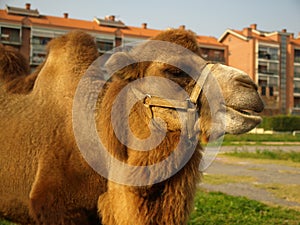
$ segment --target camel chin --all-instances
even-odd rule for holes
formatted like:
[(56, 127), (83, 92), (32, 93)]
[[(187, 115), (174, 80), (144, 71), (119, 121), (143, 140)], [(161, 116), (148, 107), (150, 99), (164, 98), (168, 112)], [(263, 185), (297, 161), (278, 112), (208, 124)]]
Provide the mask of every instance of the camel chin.
[(225, 128), (225, 133), (232, 134), (242, 134), (247, 132), (251, 130), (256, 127), (256, 126), (262, 122), (262, 118), (259, 116), (255, 115), (253, 111), (249, 110), (240, 110), (234, 109), (230, 107), (226, 107), (225, 122), (226, 123)]

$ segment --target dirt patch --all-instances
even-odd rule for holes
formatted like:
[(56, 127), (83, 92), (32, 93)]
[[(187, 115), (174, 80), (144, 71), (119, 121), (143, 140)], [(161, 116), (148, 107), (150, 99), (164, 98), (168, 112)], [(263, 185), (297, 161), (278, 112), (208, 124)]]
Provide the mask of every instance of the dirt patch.
[[(278, 163), (278, 160), (257, 160), (228, 157), (220, 154), (208, 169), (204, 172), (204, 179), (201, 187), (211, 191), (217, 191), (236, 196), (243, 196), (272, 205), (278, 205), (299, 210), (300, 210), (300, 199), (295, 196), (300, 196), (300, 170), (299, 163), (290, 164)], [(286, 151), (290, 150), (290, 146), (280, 146), (281, 149), (287, 147)], [(241, 179), (240, 182), (235, 182), (240, 178), (247, 177), (247, 179)], [(227, 146), (226, 149), (221, 151), (227, 151), (231, 150)], [(291, 149), (299, 149), (299, 145)], [(226, 181), (226, 176), (229, 177)], [(205, 179), (206, 176), (209, 179)]]

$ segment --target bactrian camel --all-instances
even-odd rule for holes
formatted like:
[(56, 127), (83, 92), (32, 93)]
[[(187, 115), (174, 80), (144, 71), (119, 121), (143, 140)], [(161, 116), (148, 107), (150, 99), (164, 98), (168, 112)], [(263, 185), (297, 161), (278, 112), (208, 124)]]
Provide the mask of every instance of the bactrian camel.
[[(79, 128), (74, 123), (74, 114), (84, 109), (84, 101), (74, 110), (76, 91), (80, 82), (84, 78), (89, 67), (99, 56), (93, 37), (81, 31), (74, 31), (50, 41), (48, 48), (49, 52), (46, 60), (33, 77), (29, 84), (21, 80), (16, 81), (17, 85), (26, 86), (26, 90), (17, 94), (7, 90), (7, 83), (1, 76), (0, 99), (0, 144), (0, 214), (2, 218), (25, 224), (96, 224), (115, 225), (186, 224), (193, 207), (194, 196), (202, 173), (198, 170), (203, 152), (200, 139), (213, 140), (226, 133), (239, 134), (249, 131), (261, 122), (261, 118), (255, 114), (262, 111), (264, 106), (255, 84), (245, 72), (224, 65), (208, 63), (200, 57), (199, 49), (194, 33), (186, 30), (172, 29), (163, 32), (127, 52), (118, 52), (112, 55), (105, 64), (107, 73), (111, 75), (107, 81), (96, 73), (93, 79), (103, 85), (96, 98), (94, 120), (98, 136), (106, 150), (112, 157), (123, 164), (145, 169), (169, 158), (176, 150), (181, 157), (187, 151), (191, 156), (174, 173), (164, 179), (158, 180), (179, 165), (171, 164), (154, 175), (150, 169), (147, 174), (137, 174), (138, 183), (126, 183), (123, 178), (131, 175), (118, 168), (106, 168), (109, 172), (108, 177), (100, 173), (83, 157), (81, 146), (88, 148), (92, 140), (84, 139), (85, 143), (79, 143), (74, 131)], [(139, 150), (130, 139), (129, 130), (138, 140), (146, 140), (150, 135), (163, 133), (164, 137), (157, 145), (146, 151)], [(164, 47), (157, 49), (151, 45), (151, 41), (170, 43), (181, 47), (163, 53)], [(10, 66), (22, 64), (17, 57), (13, 58), (14, 51), (4, 50)], [(131, 84), (136, 84), (137, 88), (130, 89), (131, 98), (137, 97), (135, 104), (129, 106), (127, 93), (119, 95)], [(223, 99), (212, 99), (215, 87), (219, 87)], [(122, 128), (117, 136), (113, 126), (114, 120)], [(128, 127), (120, 125), (128, 110)], [(22, 70), (17, 70), (20, 76), (25, 76), (28, 72), (25, 64)], [(109, 178), (114, 173), (118, 173), (123, 181)], [(200, 87), (197, 79), (203, 77), (205, 72), (207, 76)], [(192, 117), (187, 109), (177, 105), (191, 105)], [(96, 159), (95, 165), (101, 166), (106, 159)], [(144, 85), (145, 78), (153, 80), (153, 85)], [(153, 60), (141, 60), (138, 56), (149, 57)], [(167, 95), (166, 100), (159, 97), (161, 93)], [(117, 68), (119, 63), (124, 63), (125, 67)], [(214, 117), (225, 118), (215, 121)], [(185, 55), (184, 50), (192, 53)], [(196, 118), (191, 124), (190, 118)], [(223, 124), (215, 125), (216, 121)], [(160, 80), (156, 85), (155, 80)]]

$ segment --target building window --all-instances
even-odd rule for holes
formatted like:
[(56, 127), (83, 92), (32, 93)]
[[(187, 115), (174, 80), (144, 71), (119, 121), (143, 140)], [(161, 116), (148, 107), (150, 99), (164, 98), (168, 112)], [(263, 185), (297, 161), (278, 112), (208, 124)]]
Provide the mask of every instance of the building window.
[(300, 94), (300, 81), (294, 81), (294, 93)]
[(271, 59), (271, 57), (266, 48), (260, 48), (259, 51), (259, 58), (262, 59)]
[(300, 78), (300, 66), (294, 66), (294, 78)]
[(225, 62), (224, 51), (222, 50), (214, 50), (213, 61), (215, 62), (219, 62), (223, 63)]
[(261, 89), (261, 94), (262, 96), (266, 96), (266, 86), (262, 86)]
[(271, 87), (269, 87), (269, 94), (270, 96), (274, 96), (274, 89), (271, 85)]
[(208, 54), (209, 50), (204, 48), (200, 48), (200, 54), (203, 59), (207, 60), (208, 58)]
[(225, 63), (224, 50), (212, 49), (200, 47), (200, 54), (202, 58), (208, 61), (214, 62), (217, 63)]
[(270, 87), (278, 87), (279, 85), (279, 78), (275, 76), (268, 76), (268, 80), (267, 85)]
[(300, 108), (300, 97), (295, 97), (294, 100), (294, 108)]
[(259, 86), (261, 89), (261, 94), (262, 96), (266, 96), (266, 90), (267, 84), (267, 80), (264, 80), (260, 79), (259, 82)]
[(276, 62), (259, 62), (258, 68), (258, 72), (263, 74), (274, 75), (278, 75), (279, 73), (279, 64)]
[(114, 44), (112, 40), (98, 40), (96, 41), (97, 47), (99, 52), (103, 53), (113, 49), (114, 45)]
[(270, 62), (269, 65), (269, 70), (268, 68), (269, 73), (278, 75), (279, 69), (279, 64), (275, 62), (274, 64), (274, 62)]
[(214, 61), (222, 61), (222, 58), (221, 51), (214, 51)]
[(279, 58), (278, 53), (279, 49), (278, 48), (270, 47), (268, 50), (269, 53), (271, 57), (270, 59), (273, 60), (278, 60)]
[(299, 63), (300, 63), (300, 50), (296, 49), (294, 53), (294, 62)]
[(45, 59), (46, 57), (46, 53), (36, 53), (38, 52), (34, 53), (33, 54), (31, 62), (34, 64), (38, 64), (42, 63)]
[(19, 28), (1, 27), (1, 42), (4, 42), (12, 44), (21, 44), (21, 29)]
[(51, 39), (52, 38), (44, 37), (33, 37), (32, 40), (32, 44), (41, 45), (47, 45), (48, 43)]
[(268, 70), (267, 67), (267, 65), (259, 64), (258, 67), (258, 72), (261, 73), (266, 74)]
[(32, 46), (31, 63), (33, 65), (38, 65), (42, 63), (45, 60), (47, 52), (46, 49), (46, 47), (48, 43), (52, 38), (48, 37), (45, 37), (33, 36), (31, 42)]
[(260, 46), (259, 49), (258, 56), (260, 59), (273, 60), (278, 60), (279, 58), (279, 48), (273, 47), (264, 46)]

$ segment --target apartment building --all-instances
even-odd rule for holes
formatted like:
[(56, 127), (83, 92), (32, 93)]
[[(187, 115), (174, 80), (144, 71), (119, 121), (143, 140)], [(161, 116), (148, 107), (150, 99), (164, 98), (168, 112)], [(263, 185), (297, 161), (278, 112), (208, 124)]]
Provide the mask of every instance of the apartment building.
[[(115, 47), (123, 45), (132, 42), (142, 41), (158, 34), (161, 31), (156, 29), (150, 29), (145, 22), (139, 27), (129, 26), (112, 16), (107, 16), (104, 18), (95, 18), (91, 21), (75, 19), (69, 17), (68, 13), (64, 13), (61, 17), (40, 14), (39, 9), (32, 9), (28, 2), (23, 8), (8, 6), (4, 9), (0, 10), (0, 42), (5, 45), (11, 45), (18, 49), (28, 60), (32, 69), (44, 61), (46, 54), (46, 48), (47, 44), (51, 39), (64, 34), (72, 30), (77, 29), (83, 30), (94, 36), (100, 53), (110, 50)], [(206, 60), (227, 64), (227, 47), (223, 44), (219, 43), (217, 39), (213, 37), (199, 36), (198, 40), (202, 50), (203, 56)], [(180, 29), (186, 29), (182, 25)]]
[(290, 74), (294, 76), (289, 76), (289, 80), (287, 83), (291, 85), (286, 88), (289, 90), (288, 94), (288, 98), (293, 100), (289, 103), (292, 110), (292, 112), (296, 114), (300, 114), (300, 34), (299, 32), (298, 38), (294, 39), (291, 40), (288, 46), (288, 52), (290, 52), (290, 59), (288, 63), (288, 67), (291, 68)]
[(259, 30), (257, 28), (257, 24), (253, 24), (241, 30), (228, 29), (224, 32), (219, 39), (220, 42), (228, 46), (228, 63), (229, 65), (240, 69), (248, 73), (251, 77), (259, 86), (259, 91), (267, 105), (264, 111), (265, 115), (286, 114), (300, 114), (300, 38), (294, 38), (293, 34), (285, 30), (272, 32)]

